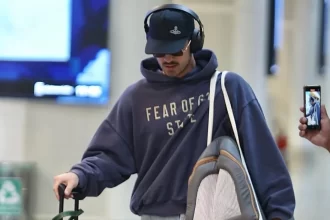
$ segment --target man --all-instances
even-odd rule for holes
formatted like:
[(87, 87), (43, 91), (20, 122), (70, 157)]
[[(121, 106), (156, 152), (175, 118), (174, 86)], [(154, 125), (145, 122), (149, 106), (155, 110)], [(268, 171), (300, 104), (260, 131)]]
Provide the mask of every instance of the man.
[[(307, 139), (308, 140), (312, 143), (316, 145), (324, 148), (329, 151), (330, 151), (330, 120), (326, 109), (324, 105), (322, 105), (321, 108), (321, 113), (320, 117), (321, 117), (320, 123), (321, 125), (321, 129), (319, 130), (307, 130), (307, 121), (308, 121), (306, 117), (301, 117), (299, 121), (300, 123), (298, 127), (300, 136)], [(304, 107), (301, 107), (299, 111), (304, 112), (305, 111)]]
[[(97, 196), (107, 187), (114, 187), (125, 181), (133, 174), (138, 174), (131, 200), (131, 211), (145, 219), (169, 219), (177, 220), (186, 210), (188, 179), (197, 160), (206, 147), (209, 103), (208, 99), (210, 79), (218, 66), (215, 54), (209, 50), (199, 50), (196, 44), (196, 33), (194, 29), (194, 19), (186, 12), (175, 10), (161, 10), (151, 15), (147, 36), (146, 53), (155, 56), (141, 61), (141, 72), (145, 78), (127, 88), (94, 136), (80, 163), (76, 164), (69, 172), (55, 177), (54, 189), (58, 198), (57, 186), (61, 183), (68, 185), (65, 193), (69, 198), (72, 188), (79, 187), (85, 196)], [(286, 220), (293, 216), (295, 205), (295, 199), (290, 176), (278, 149), (267, 126), (263, 113), (251, 87), (238, 74), (230, 73), (227, 77), (226, 86), (231, 99), (247, 164), (263, 210), (267, 218)], [(219, 86), (215, 100), (215, 109), (213, 138), (228, 135), (233, 136), (219, 81)]]

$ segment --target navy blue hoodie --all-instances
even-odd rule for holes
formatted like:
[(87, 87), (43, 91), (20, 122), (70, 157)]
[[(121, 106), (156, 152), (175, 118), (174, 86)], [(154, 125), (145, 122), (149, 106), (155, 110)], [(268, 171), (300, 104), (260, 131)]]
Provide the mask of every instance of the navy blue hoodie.
[[(83, 157), (81, 163), (74, 165), (71, 171), (79, 176), (79, 186), (83, 192), (84, 196), (97, 196), (106, 188), (114, 187), (124, 182), (133, 174), (138, 174), (137, 180), (133, 190), (131, 201), (131, 209), (133, 213), (140, 215), (145, 214), (163, 216), (185, 214), (188, 180), (194, 165), (206, 147), (209, 103), (208, 99), (210, 79), (218, 65), (215, 54), (208, 50), (204, 50), (195, 54), (197, 67), (182, 79), (171, 78), (160, 73), (156, 59), (152, 58), (141, 61), (141, 72), (145, 78), (127, 88), (113, 108), (111, 112), (98, 129)], [(243, 150), (261, 205), (268, 220), (277, 217), (284, 220), (289, 219), (293, 214), (295, 206), (295, 198), (291, 180), (287, 168), (268, 128), (262, 111), (254, 93), (249, 85), (238, 75), (230, 72), (227, 76), (226, 86), (231, 100), (234, 113), (236, 118)], [(225, 135), (233, 136), (228, 116), (226, 111), (219, 77), (215, 100), (214, 130), (212, 134), (214, 138)]]

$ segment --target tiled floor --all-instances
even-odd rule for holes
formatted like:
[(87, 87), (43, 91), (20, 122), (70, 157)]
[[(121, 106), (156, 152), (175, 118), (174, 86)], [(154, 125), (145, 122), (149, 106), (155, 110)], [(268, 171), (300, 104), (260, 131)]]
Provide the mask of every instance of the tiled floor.
[(330, 154), (323, 149), (312, 147), (306, 150), (296, 151), (288, 157), (288, 164), (291, 174), (296, 195), (296, 203), (297, 203), (295, 215), (296, 220), (330, 220)]

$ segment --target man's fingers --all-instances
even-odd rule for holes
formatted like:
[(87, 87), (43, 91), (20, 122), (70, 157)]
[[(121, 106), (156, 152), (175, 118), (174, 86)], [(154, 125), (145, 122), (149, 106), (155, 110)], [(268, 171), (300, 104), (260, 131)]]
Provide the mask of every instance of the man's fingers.
[(299, 133), (300, 137), (305, 137), (306, 132), (304, 131), (300, 131)]
[(327, 109), (326, 111), (325, 105), (321, 105), (321, 118), (328, 118)]
[(303, 114), (305, 110), (305, 108), (304, 107), (300, 107), (300, 110)]
[[(72, 198), (72, 190), (77, 186), (79, 179), (77, 175), (75, 174), (70, 173), (66, 173), (54, 177), (54, 182), (53, 189), (55, 193), (57, 199), (59, 200), (62, 195), (63, 197), (67, 199)], [(61, 188), (61, 189), (60, 193), (58, 189), (60, 185), (61, 184), (65, 185), (65, 189)], [(61, 191), (64, 190), (64, 192)], [(61, 194), (64, 193), (64, 195)]]
[(301, 131), (305, 131), (307, 129), (307, 125), (305, 124), (300, 124), (298, 127), (299, 130)]
[(64, 192), (66, 197), (69, 198), (71, 194), (73, 188), (73, 184), (70, 182), (69, 181), (66, 187), (65, 192)]
[(59, 196), (58, 190), (59, 182), (55, 180), (54, 182), (53, 189), (54, 192), (57, 199), (58, 201), (60, 199)]
[[(305, 137), (306, 133), (307, 126), (306, 124), (307, 122), (307, 118), (303, 117), (301, 117), (299, 121), (300, 123), (298, 127), (299, 131), (300, 129), (299, 136), (301, 137)], [(300, 107), (300, 110), (303, 114), (305, 110), (305, 108), (304, 107)]]
[(301, 117), (299, 121), (301, 124), (306, 124), (307, 122), (307, 118), (303, 117)]

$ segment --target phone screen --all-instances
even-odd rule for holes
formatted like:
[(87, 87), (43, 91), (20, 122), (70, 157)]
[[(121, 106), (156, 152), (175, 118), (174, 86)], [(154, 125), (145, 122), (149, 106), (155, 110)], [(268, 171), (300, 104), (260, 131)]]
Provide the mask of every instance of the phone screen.
[(307, 119), (307, 129), (320, 129), (321, 115), (321, 87), (319, 86), (305, 86), (304, 89), (304, 98), (305, 116)]

